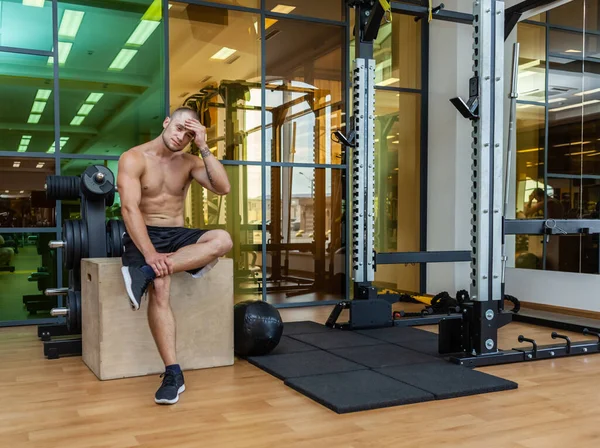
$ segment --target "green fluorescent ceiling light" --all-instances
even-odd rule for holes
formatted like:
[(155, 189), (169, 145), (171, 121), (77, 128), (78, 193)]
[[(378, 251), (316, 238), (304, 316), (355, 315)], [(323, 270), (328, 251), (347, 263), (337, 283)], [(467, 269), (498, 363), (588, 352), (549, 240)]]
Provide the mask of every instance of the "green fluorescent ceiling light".
[(142, 20), (131, 35), (125, 45), (142, 46), (160, 24), (158, 21)]
[(83, 19), (85, 13), (80, 11), (69, 10), (65, 10), (61, 22), (59, 29), (59, 38), (63, 38), (74, 39), (77, 34)]
[(102, 93), (90, 93), (90, 94), (86, 100), (85, 99), (85, 103), (88, 103), (95, 104), (102, 98), (104, 94)]
[(31, 112), (34, 113), (43, 113), (44, 110), (46, 105), (46, 102), (42, 101), (34, 101)]
[[(59, 65), (63, 65), (65, 64), (71, 50), (73, 44), (69, 42), (59, 42), (58, 45), (58, 49)], [(49, 65), (53, 64), (54, 60), (52, 55), (48, 59), (48, 63)]]
[(70, 125), (75, 126), (79, 126), (84, 121), (85, 117), (86, 116), (80, 116), (78, 115), (74, 117), (71, 122)]
[(37, 92), (35, 99), (37, 101), (44, 101), (48, 99), (51, 93), (51, 90), (43, 89), (39, 89)]
[(28, 123), (32, 124), (36, 124), (40, 121), (41, 115), (42, 114), (39, 114), (31, 113), (28, 119)]
[(83, 104), (77, 113), (77, 115), (80, 115), (87, 116), (94, 106), (93, 104)]
[(44, 0), (23, 0), (23, 4), (24, 6), (43, 7), (45, 2)]
[(109, 68), (111, 70), (119, 71), (124, 69), (129, 63), (137, 53), (138, 50), (122, 49), (116, 57), (111, 64)]
[(29, 143), (30, 143), (31, 137), (30, 135), (23, 135), (19, 144), (18, 151), (19, 152), (23, 152), (27, 151)]
[[(62, 151), (62, 149), (68, 141), (69, 139), (69, 137), (60, 137), (60, 147)], [(55, 143), (53, 142), (49, 149), (45, 152), (48, 153), (54, 153), (55, 151)]]

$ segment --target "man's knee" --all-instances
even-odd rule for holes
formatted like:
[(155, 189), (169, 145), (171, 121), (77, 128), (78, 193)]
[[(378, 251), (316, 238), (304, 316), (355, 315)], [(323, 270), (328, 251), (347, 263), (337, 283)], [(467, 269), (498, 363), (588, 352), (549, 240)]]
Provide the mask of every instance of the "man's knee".
[(170, 284), (170, 275), (165, 277), (158, 277), (154, 279), (153, 284), (153, 294), (151, 294), (151, 300), (155, 301), (157, 305), (164, 305), (168, 304), (169, 300)]
[(231, 237), (227, 231), (221, 230), (217, 230), (217, 235), (215, 236), (214, 243), (215, 256), (219, 257), (224, 255), (230, 251), (233, 247), (233, 243)]

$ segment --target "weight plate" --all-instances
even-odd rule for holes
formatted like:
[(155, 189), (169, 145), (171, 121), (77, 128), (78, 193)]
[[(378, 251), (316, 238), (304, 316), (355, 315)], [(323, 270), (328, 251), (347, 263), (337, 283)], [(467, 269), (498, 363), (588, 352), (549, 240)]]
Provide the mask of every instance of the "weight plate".
[(115, 195), (115, 190), (113, 189), (112, 191), (108, 193), (108, 194), (105, 198), (105, 204), (107, 207), (111, 207), (114, 203)]
[(89, 254), (89, 242), (87, 228), (86, 223), (80, 220), (79, 223), (80, 223), (81, 245), (81, 259), (88, 258)]
[(92, 165), (85, 170), (81, 177), (81, 188), (84, 195), (91, 199), (99, 199), (108, 195), (112, 192), (114, 194), (115, 179), (113, 173), (107, 168), (101, 165)]
[(121, 257), (123, 252), (123, 243), (122, 241), (125, 230), (125, 226), (123, 220), (109, 220), (107, 223), (107, 239), (108, 257)]
[(63, 255), (64, 259), (64, 265), (67, 270), (71, 270), (73, 267), (73, 255), (74, 243), (73, 226), (71, 220), (65, 220), (63, 227), (63, 238), (66, 243), (65, 251)]
[(81, 231), (80, 220), (72, 220), (73, 228), (73, 266), (79, 267), (81, 262), (82, 245), (81, 236)]
[(75, 308), (74, 291), (69, 290), (66, 297), (66, 304), (67, 310), (66, 323), (69, 333), (73, 333), (75, 330), (75, 326), (76, 324), (74, 319), (76, 314)]
[(81, 292), (79, 291), (75, 291), (74, 294), (75, 314), (75, 332), (77, 333), (81, 333)]
[(59, 176), (53, 175), (46, 177), (46, 195), (48, 199), (53, 200), (75, 199), (79, 197), (79, 178), (76, 176)]

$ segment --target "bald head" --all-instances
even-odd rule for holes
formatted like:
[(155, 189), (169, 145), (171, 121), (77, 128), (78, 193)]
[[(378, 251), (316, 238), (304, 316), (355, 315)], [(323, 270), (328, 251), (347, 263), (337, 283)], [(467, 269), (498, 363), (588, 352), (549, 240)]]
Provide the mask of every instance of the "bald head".
[(194, 110), (188, 107), (180, 107), (175, 110), (171, 115), (171, 120), (175, 120), (177, 118), (182, 118), (184, 119), (190, 117), (196, 120), (200, 121), (198, 113)]

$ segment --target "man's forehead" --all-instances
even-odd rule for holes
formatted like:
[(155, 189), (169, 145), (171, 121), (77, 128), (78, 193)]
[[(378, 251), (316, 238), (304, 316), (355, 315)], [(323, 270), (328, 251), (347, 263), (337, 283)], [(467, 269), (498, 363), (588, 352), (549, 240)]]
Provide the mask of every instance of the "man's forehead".
[(178, 114), (171, 118), (172, 123), (176, 125), (184, 125), (186, 120), (188, 119), (192, 119), (194, 117), (190, 114)]

